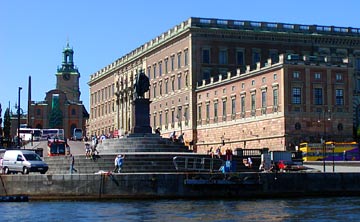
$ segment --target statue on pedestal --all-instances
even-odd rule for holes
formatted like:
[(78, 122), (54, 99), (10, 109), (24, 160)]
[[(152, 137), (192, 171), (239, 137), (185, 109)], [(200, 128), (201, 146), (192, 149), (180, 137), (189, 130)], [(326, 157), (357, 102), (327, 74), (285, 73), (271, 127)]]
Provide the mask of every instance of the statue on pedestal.
[(149, 84), (149, 79), (142, 70), (140, 70), (136, 77), (135, 83), (134, 86), (134, 100), (142, 98), (144, 98), (144, 94), (149, 90), (150, 82)]

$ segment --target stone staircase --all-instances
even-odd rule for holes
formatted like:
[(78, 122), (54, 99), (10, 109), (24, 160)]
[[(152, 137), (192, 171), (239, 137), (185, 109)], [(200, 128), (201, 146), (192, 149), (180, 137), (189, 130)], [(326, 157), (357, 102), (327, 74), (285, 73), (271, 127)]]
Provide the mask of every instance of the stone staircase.
[[(101, 171), (113, 171), (115, 167), (114, 164), (115, 157), (119, 154), (126, 155), (121, 173), (134, 173), (145, 172), (149, 173), (170, 172), (207, 172), (211, 171), (214, 172), (219, 171), (220, 167), (224, 164), (224, 156), (220, 159), (214, 158), (213, 160), (209, 155), (193, 153), (184, 145), (159, 136), (154, 134), (131, 134), (126, 137), (119, 139), (111, 139), (105, 140), (98, 144), (97, 149), (101, 154), (94, 159), (86, 159), (85, 155), (74, 155), (75, 161), (74, 167), (77, 171), (76, 174), (92, 174)], [(47, 174), (69, 174), (71, 158), (68, 156), (55, 156), (53, 157), (44, 157), (45, 162), (50, 166)], [(233, 159), (236, 164), (236, 171), (250, 171), (242, 163), (242, 157), (233, 155)], [(253, 160), (254, 164), (254, 170), (258, 168), (257, 160)]]
[(188, 147), (181, 143), (173, 142), (166, 138), (163, 138), (155, 134), (146, 134), (142, 135), (130, 135), (124, 138), (116, 139), (111, 139), (105, 140), (98, 144), (97, 150), (101, 153), (105, 154), (106, 153), (114, 153), (149, 152), (191, 152)]
[[(219, 171), (220, 167), (224, 164), (224, 155), (221, 160), (215, 158), (212, 160), (209, 155), (189, 153), (146, 153), (138, 152), (136, 153), (121, 153), (125, 155), (122, 173), (137, 173), (144, 172), (148, 173), (171, 172), (214, 172)], [(113, 171), (114, 167), (114, 160), (117, 154), (106, 154), (98, 156), (95, 160), (85, 158), (85, 155), (80, 155), (74, 156), (75, 160), (74, 168), (78, 171), (74, 174), (93, 174), (102, 171)], [(69, 174), (70, 163), (71, 159), (69, 156), (55, 156), (51, 157), (44, 157), (45, 162), (50, 166), (47, 174)], [(236, 172), (245, 171), (250, 171), (242, 163), (242, 157), (237, 156), (233, 156), (233, 160), (236, 164)], [(177, 163), (181, 166), (176, 170), (173, 159), (175, 157), (181, 159), (183, 159)], [(186, 159), (187, 168), (184, 168), (184, 159)], [(257, 171), (258, 167), (254, 164), (253, 170)]]

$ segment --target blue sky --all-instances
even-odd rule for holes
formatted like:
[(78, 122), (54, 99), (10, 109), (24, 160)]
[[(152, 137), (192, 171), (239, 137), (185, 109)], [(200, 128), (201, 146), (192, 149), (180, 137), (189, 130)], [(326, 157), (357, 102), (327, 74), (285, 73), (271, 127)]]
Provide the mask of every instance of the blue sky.
[(21, 106), (26, 112), (27, 106), (28, 76), (32, 76), (32, 100), (37, 101), (44, 100), (46, 92), (56, 87), (55, 73), (62, 60), (62, 50), (66, 46), (67, 38), (74, 51), (74, 61), (81, 74), (80, 82), (81, 98), (88, 110), (89, 107), (89, 88), (87, 84), (90, 75), (143, 44), (190, 17), (216, 18), (306, 24), (329, 25), (360, 28), (360, 1), (356, 0), (331, 1), (319, 0), (285, 1), (281, 0), (265, 1), (252, 1), (230, 0), (215, 1), (207, 0), (156, 1), (142, 0), (105, 0), (101, 1), (89, 0), (61, 0), (57, 1), (39, 0), (0, 0), (0, 101), (3, 109), (2, 116), (10, 101), (11, 108), (15, 111), (14, 106), (18, 99), (18, 86), (22, 87), (21, 96)]

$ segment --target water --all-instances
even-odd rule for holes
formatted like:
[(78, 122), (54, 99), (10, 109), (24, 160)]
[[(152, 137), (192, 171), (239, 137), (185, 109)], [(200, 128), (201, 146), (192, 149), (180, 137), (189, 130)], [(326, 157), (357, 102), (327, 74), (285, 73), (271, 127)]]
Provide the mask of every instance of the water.
[(63, 201), (15, 203), (0, 203), (0, 221), (12, 222), (35, 221), (64, 221), (68, 222), (73, 221), (83, 222), (100, 221), (182, 221), (294, 221), (358, 221), (360, 214), (360, 198), (354, 197), (336, 198), (314, 198), (292, 199), (265, 199), (237, 200), (138, 200), (104, 201), (100, 202), (96, 201), (83, 201), (79, 202)]

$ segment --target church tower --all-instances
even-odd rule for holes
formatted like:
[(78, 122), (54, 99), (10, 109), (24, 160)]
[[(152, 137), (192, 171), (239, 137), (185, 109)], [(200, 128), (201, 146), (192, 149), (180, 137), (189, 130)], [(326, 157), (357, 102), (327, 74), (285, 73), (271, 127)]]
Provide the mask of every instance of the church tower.
[(57, 68), (56, 79), (57, 77), (56, 89), (63, 91), (65, 93), (68, 100), (74, 102), (79, 102), (80, 100), (80, 95), (79, 82), (80, 74), (76, 66), (74, 66), (73, 57), (74, 52), (72, 48), (70, 48), (68, 41), (67, 44), (63, 51), (63, 57), (62, 66)]

